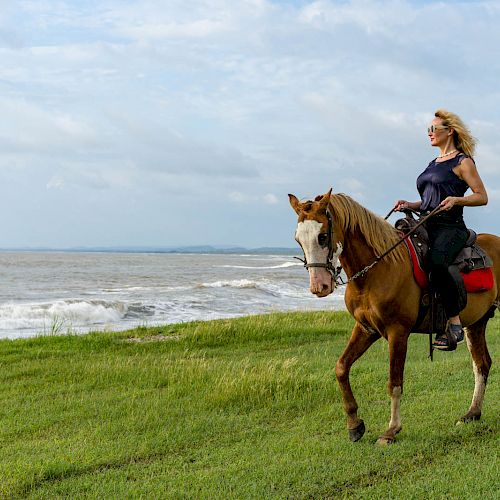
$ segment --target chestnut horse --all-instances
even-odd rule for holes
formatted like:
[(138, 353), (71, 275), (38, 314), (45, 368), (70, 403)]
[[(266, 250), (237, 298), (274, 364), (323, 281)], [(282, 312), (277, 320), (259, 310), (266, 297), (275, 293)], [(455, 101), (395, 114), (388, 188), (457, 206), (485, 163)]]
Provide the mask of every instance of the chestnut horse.
[[(379, 444), (392, 443), (401, 429), (400, 404), (403, 387), (403, 375), (409, 335), (416, 323), (422, 291), (414, 279), (408, 250), (403, 243), (363, 273), (359, 273), (371, 264), (400, 238), (399, 233), (387, 222), (344, 194), (331, 194), (331, 190), (313, 201), (300, 202), (294, 195), (289, 195), (290, 204), (298, 215), (298, 223), (295, 238), (302, 248), (310, 278), (310, 291), (319, 297), (327, 296), (335, 289), (334, 273), (339, 261), (349, 279), (345, 290), (345, 304), (356, 322), (347, 346), (336, 365), (336, 375), (342, 395), (350, 439), (357, 442), (365, 432), (364, 421), (357, 416), (358, 406), (350, 386), (349, 373), (352, 365), (379, 337), (384, 337), (389, 343), (390, 365), (388, 389), (391, 400), (391, 411), (389, 427), (378, 439)], [(496, 307), (500, 307), (500, 237), (488, 234), (480, 234), (477, 242), (493, 260), (495, 284), (491, 290), (479, 293), (469, 294), (466, 308), (459, 314), (465, 329), (468, 348), (472, 356), (475, 385), (471, 406), (459, 423), (480, 419), (487, 379), (491, 364), (485, 337), (486, 326)], [(424, 321), (421, 332), (428, 332)]]

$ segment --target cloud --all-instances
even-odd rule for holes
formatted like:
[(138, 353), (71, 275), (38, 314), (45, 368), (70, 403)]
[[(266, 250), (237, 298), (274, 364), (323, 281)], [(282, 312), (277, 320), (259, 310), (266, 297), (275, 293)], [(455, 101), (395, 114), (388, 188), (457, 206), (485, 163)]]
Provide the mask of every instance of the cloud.
[(263, 203), (267, 205), (275, 205), (279, 203), (279, 199), (276, 195), (272, 193), (260, 194), (251, 194), (243, 193), (239, 191), (233, 191), (228, 194), (228, 197), (231, 202), (238, 204)]
[[(86, 223), (91, 233), (95, 218), (104, 225), (107, 210), (126, 210), (128, 201), (135, 199), (136, 212), (149, 220), (159, 220), (175, 200), (177, 212), (188, 219), (193, 201), (206, 207), (207, 220), (219, 204), (230, 203), (256, 240), (263, 234), (251, 209), (256, 205), (278, 215), (289, 191), (300, 197), (324, 193), (329, 187), (346, 192), (381, 214), (397, 197), (416, 197), (415, 178), (434, 155), (424, 130), (435, 108), (444, 107), (459, 113), (479, 138), (477, 165), (491, 195), (490, 208), (498, 213), (496, 191), (500, 188), (498, 95), (500, 6), (495, 2), (416, 2), (407, 0), (345, 1), (324, 0), (292, 2), (209, 0), (66, 2), (43, 1), (3, 2), (0, 14), (0, 101), (1, 191), (7, 200), (10, 186), (20, 186), (27, 192), (45, 192), (47, 207), (64, 194), (83, 204), (90, 197), (101, 210), (88, 206)], [(221, 224), (211, 230), (221, 244), (232, 237)], [(290, 231), (272, 231), (278, 245)], [(34, 204), (26, 193), (24, 203)], [(492, 216), (486, 222), (498, 227)]]
[(155, 24), (148, 24), (140, 26), (130, 27), (119, 31), (123, 34), (133, 38), (142, 40), (146, 39), (150, 40), (170, 38), (204, 38), (216, 34), (225, 33), (230, 30), (224, 23), (206, 19), (186, 23), (178, 24), (173, 23)]
[(277, 197), (277, 196), (271, 193), (266, 193), (262, 198), (263, 202), (269, 205), (274, 205), (280, 202), (279, 201)]
[(47, 189), (61, 189), (63, 188), (65, 184), (64, 179), (58, 176), (55, 176), (51, 178), (47, 184)]
[(417, 14), (416, 10), (407, 3), (398, 1), (380, 2), (348, 2), (341, 4), (330, 1), (320, 0), (309, 3), (303, 7), (300, 13), (300, 20), (316, 29), (329, 30), (339, 26), (348, 25), (360, 28), (369, 34), (388, 33), (393, 29), (412, 24)]
[(17, 151), (19, 155), (31, 154), (41, 154), (58, 155), (62, 153), (69, 154), (74, 152), (75, 148), (87, 148), (99, 142), (99, 136), (95, 132), (90, 124), (68, 113), (55, 110), (45, 109), (37, 102), (23, 98), (11, 97), (0, 99), (0, 113), (4, 119), (0, 122), (0, 140), (5, 144), (9, 144), (9, 149)]

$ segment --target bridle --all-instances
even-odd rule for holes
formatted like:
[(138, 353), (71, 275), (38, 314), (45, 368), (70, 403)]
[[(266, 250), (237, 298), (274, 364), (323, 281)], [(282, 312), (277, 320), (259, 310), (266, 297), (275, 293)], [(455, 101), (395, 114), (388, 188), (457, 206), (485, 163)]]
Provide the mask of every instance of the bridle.
[(332, 261), (335, 254), (333, 246), (333, 217), (328, 207), (326, 210), (326, 214), (328, 222), (327, 237), (328, 255), (325, 263), (317, 263), (319, 262), (308, 263), (304, 251), (304, 258), (294, 257), (294, 258), (303, 262), (304, 266), (308, 271), (311, 268), (324, 268), (331, 274), (332, 284), (339, 285), (345, 284), (340, 275), (343, 268), (339, 265), (335, 266)]

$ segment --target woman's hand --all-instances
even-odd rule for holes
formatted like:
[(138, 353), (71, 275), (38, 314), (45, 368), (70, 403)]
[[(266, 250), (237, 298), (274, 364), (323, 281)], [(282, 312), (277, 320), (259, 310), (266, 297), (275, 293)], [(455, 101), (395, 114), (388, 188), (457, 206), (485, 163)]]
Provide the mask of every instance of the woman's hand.
[(452, 196), (448, 197), (440, 203), (441, 209), (445, 211), (448, 211), (452, 209), (457, 203), (458, 198), (456, 197), (450, 197)]
[(394, 210), (396, 211), (400, 211), (405, 208), (409, 208), (409, 202), (405, 200), (397, 200), (394, 205)]
[(397, 200), (394, 205), (394, 210), (397, 211), (401, 211), (408, 208), (414, 210), (419, 210), (421, 204), (420, 200), (419, 202), (410, 202), (406, 200)]

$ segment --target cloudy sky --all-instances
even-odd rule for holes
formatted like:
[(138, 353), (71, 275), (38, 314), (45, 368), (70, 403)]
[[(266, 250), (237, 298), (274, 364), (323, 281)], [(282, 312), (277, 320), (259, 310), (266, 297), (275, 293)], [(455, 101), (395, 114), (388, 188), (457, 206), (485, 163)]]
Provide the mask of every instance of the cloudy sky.
[(500, 232), (500, 1), (336, 0), (101, 0), (76, 1), (53, 0), (0, 1), (0, 247), (31, 246), (69, 247), (73, 246), (234, 244), (249, 246), (294, 246), (295, 216), (288, 204), (287, 192), (304, 199), (329, 190), (347, 193), (375, 212), (386, 214), (396, 198), (417, 199), (415, 179), (437, 152), (429, 146), (426, 129), (435, 109), (445, 107), (460, 114), (479, 140), (476, 162), (490, 195), (489, 206), (465, 210), (468, 224), (480, 231)]

